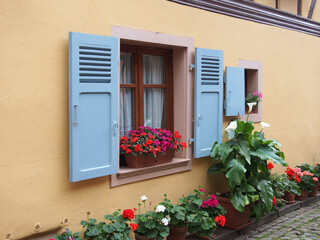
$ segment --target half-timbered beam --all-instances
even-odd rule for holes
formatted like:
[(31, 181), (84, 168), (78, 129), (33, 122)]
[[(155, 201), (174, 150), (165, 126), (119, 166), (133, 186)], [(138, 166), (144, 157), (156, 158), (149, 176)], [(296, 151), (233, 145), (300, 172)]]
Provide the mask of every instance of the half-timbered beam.
[(316, 0), (312, 0), (311, 4), (310, 5), (308, 16), (309, 19), (312, 19), (312, 17), (314, 10), (316, 2)]
[(297, 0), (297, 15), (301, 16), (301, 0)]

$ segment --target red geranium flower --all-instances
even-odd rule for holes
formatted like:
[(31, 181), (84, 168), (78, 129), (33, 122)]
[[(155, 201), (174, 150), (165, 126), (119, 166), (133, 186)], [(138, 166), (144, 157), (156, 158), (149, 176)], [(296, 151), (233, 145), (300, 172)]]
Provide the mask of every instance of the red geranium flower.
[(301, 179), (297, 176), (299, 175), (296, 175), (295, 180), (298, 182), (296, 183), (300, 183)]
[(138, 228), (138, 224), (136, 223), (130, 223), (130, 228), (131, 226), (132, 231), (134, 231)]
[(135, 215), (134, 216), (134, 211), (131, 209), (125, 209), (123, 212), (122, 216), (124, 217), (122, 218), (127, 218), (131, 220), (132, 219), (134, 219)]
[(267, 165), (267, 167), (270, 171), (273, 167), (274, 169), (274, 166), (270, 161)]
[(292, 178), (295, 174), (294, 170), (293, 169), (288, 167), (286, 171), (284, 172), (286, 172), (289, 179), (290, 181)]
[(222, 215), (220, 215), (215, 218), (215, 222), (219, 223), (221, 226), (224, 226), (226, 222), (226, 218)]
[(272, 204), (274, 205), (276, 203), (276, 199), (274, 195), (273, 198)]

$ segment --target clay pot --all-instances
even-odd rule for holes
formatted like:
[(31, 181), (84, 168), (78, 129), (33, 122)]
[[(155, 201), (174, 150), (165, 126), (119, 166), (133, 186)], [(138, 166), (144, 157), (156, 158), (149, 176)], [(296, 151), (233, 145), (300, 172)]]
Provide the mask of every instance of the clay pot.
[(316, 185), (313, 189), (311, 193), (309, 193), (309, 197), (316, 197), (317, 195), (318, 190), (319, 186), (319, 183), (316, 183)]
[(287, 201), (287, 204), (291, 204), (295, 202), (295, 196), (297, 195), (293, 194), (288, 193), (290, 192), (285, 192), (283, 198), (283, 199)]
[(225, 216), (227, 220), (225, 226), (229, 228), (233, 229), (237, 231), (246, 227), (250, 225), (250, 217), (249, 219), (251, 204), (246, 206), (244, 212), (240, 212), (234, 208), (232, 204), (230, 199), (219, 196), (217, 198), (219, 203), (227, 210), (227, 214)]
[(308, 192), (305, 188), (304, 190), (301, 190), (301, 194), (298, 196), (297, 194), (296, 199), (296, 200), (301, 201), (307, 200), (308, 198), (309, 193)]
[(174, 150), (172, 149), (167, 149), (165, 153), (166, 154), (162, 154), (158, 153), (156, 158), (155, 156), (154, 158), (153, 154), (149, 155), (150, 156), (139, 154), (136, 156), (131, 155), (133, 154), (125, 155), (125, 156), (128, 167), (135, 168), (140, 168), (152, 166), (167, 163), (172, 162), (172, 160), (174, 156)]
[(167, 236), (167, 240), (185, 240), (186, 235), (187, 231), (187, 227), (179, 228), (177, 228), (169, 226), (169, 235)]

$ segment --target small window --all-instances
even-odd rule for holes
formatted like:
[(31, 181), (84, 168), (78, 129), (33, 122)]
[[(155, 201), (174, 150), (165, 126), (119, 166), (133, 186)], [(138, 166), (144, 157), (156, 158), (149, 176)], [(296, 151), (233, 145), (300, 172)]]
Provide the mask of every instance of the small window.
[(172, 104), (172, 66), (171, 61), (172, 55), (170, 50), (122, 45), (120, 56), (120, 136), (126, 135), (129, 130), (136, 129), (140, 126), (147, 126), (155, 128), (162, 128), (172, 130)]
[[(262, 66), (261, 62), (255, 61), (243, 60), (239, 60), (239, 67), (243, 67), (245, 72), (245, 98), (249, 93), (258, 92), (262, 92)], [(249, 120), (255, 122), (261, 122), (262, 120), (262, 102), (261, 102), (257, 105), (259, 106), (254, 107), (251, 113), (250, 112)], [(241, 116), (241, 120), (246, 120), (246, 114), (245, 116)], [(246, 112), (247, 114), (247, 109)]]

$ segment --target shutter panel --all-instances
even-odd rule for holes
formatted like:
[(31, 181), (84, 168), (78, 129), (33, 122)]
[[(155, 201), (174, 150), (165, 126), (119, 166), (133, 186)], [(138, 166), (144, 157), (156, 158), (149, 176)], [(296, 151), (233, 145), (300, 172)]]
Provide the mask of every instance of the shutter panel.
[(74, 182), (83, 180), (117, 173), (118, 169), (118, 62), (118, 38), (71, 32), (69, 34), (69, 127), (70, 181)]
[(243, 115), (245, 115), (245, 87), (244, 68), (234, 67), (227, 67), (226, 66), (224, 79), (225, 83), (225, 115), (228, 116), (238, 116), (238, 114)]
[(196, 48), (195, 55), (195, 96), (194, 119), (194, 158), (209, 156), (212, 146), (215, 141), (222, 142), (222, 128), (223, 106), (223, 51), (219, 50)]

